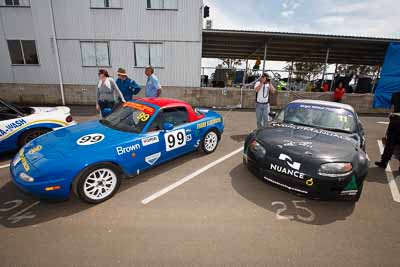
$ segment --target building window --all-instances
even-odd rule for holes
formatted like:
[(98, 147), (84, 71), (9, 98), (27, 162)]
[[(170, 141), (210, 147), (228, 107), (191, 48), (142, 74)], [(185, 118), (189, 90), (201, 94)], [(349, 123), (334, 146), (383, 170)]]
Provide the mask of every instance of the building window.
[(38, 65), (39, 63), (38, 58), (35, 41), (33, 40), (7, 40), (11, 62), (12, 64), (29, 65)]
[(148, 9), (165, 10), (178, 10), (178, 0), (147, 0), (147, 7)]
[(134, 43), (135, 68), (136, 67), (146, 67), (144, 66), (150, 65), (154, 67), (163, 67), (163, 44), (161, 43)]
[(82, 64), (85, 67), (109, 67), (110, 65), (109, 54), (109, 46), (108, 42), (81, 42), (81, 46)]
[(121, 0), (91, 0), (91, 8), (108, 8), (112, 9), (113, 8), (121, 8)]
[(0, 6), (6, 6), (25, 7), (29, 7), (30, 5), (30, 0), (0, 0)]

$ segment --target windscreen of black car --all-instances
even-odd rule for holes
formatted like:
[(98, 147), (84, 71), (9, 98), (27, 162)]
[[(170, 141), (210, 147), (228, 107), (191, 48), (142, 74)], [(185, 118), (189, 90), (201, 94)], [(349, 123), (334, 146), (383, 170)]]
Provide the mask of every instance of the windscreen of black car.
[(352, 133), (356, 131), (357, 127), (356, 120), (353, 113), (350, 111), (345, 109), (318, 105), (310, 104), (293, 103), (288, 105), (277, 117), (276, 121), (285, 123), (289, 123), (317, 128), (327, 129), (327, 130), (347, 132)]
[(132, 102), (126, 102), (112, 113), (104, 119), (100, 121), (103, 125), (117, 130), (136, 133), (141, 133), (148, 122), (154, 113), (154, 108), (143, 104)]

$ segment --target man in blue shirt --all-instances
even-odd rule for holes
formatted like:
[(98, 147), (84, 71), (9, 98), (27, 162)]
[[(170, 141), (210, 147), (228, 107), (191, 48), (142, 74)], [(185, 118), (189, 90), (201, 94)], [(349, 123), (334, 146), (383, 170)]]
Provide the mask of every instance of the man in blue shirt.
[(123, 95), (125, 101), (129, 101), (132, 100), (133, 95), (137, 95), (140, 91), (140, 87), (135, 81), (130, 79), (127, 75), (126, 70), (122, 68), (119, 68), (117, 72), (118, 76), (118, 78), (116, 81), (116, 83), (118, 87)]
[(159, 97), (161, 94), (161, 86), (157, 77), (155, 76), (153, 67), (149, 66), (147, 66), (145, 70), (145, 75), (147, 76), (146, 89), (145, 96), (148, 97)]

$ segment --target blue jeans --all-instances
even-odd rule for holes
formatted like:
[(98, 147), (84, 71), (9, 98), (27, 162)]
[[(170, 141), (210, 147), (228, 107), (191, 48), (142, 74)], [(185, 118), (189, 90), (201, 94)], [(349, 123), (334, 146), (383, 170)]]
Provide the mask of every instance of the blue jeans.
[(257, 124), (257, 128), (265, 127), (268, 125), (270, 109), (270, 104), (268, 103), (264, 104), (256, 103), (256, 112)]

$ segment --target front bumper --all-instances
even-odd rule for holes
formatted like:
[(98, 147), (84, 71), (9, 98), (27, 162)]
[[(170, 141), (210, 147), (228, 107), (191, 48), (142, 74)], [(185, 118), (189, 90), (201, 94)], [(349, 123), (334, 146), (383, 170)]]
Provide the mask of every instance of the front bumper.
[[(335, 178), (315, 176), (313, 177), (306, 175), (301, 179), (278, 173), (269, 169), (265, 163), (258, 161), (244, 154), (244, 161), (251, 172), (258, 177), (275, 186), (281, 189), (312, 198), (321, 199), (346, 199), (354, 197), (361, 189), (361, 185), (363, 182), (363, 178), (356, 177), (353, 173), (347, 176)], [(349, 184), (353, 183), (353, 178), (357, 184), (355, 188), (349, 188)]]
[[(15, 185), (22, 191), (37, 197), (45, 199), (65, 199), (69, 197), (70, 193), (71, 185), (71, 181), (64, 179), (53, 179), (49, 180), (30, 173), (25, 170), (20, 161), (15, 166), (13, 162), (10, 165), (10, 171), (12, 180)], [(21, 179), (19, 175), (24, 172), (35, 178), (35, 182), (28, 182)], [(59, 189), (53, 190), (49, 190), (49, 187), (56, 187)], [(37, 170), (32, 172), (37, 173)]]

